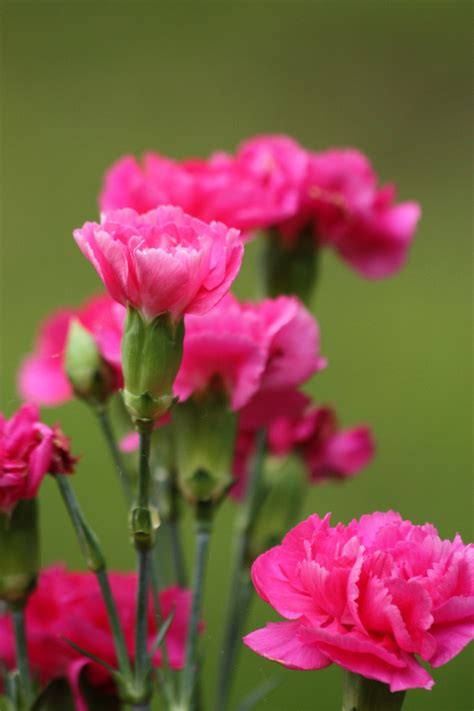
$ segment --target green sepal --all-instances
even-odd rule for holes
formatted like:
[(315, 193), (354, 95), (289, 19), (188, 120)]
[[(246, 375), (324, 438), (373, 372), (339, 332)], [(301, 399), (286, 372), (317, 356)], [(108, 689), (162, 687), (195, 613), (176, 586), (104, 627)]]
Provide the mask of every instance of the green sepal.
[(128, 305), (122, 341), (122, 363), (124, 378), (124, 387), (123, 396), (124, 402), (133, 420), (155, 421), (169, 410), (174, 401), (173, 384), (182, 360), (184, 332), (184, 320), (174, 322), (169, 314), (163, 314), (148, 323), (139, 311)]
[(193, 397), (182, 403), (175, 405), (172, 411), (172, 422), (179, 487), (184, 497), (193, 504), (211, 501), (215, 503), (221, 500), (233, 482), (231, 473), (233, 462), (237, 422), (237, 415), (230, 410), (227, 397), (220, 388), (209, 390), (199, 398)]
[(302, 230), (295, 240), (287, 243), (276, 228), (268, 231), (264, 241), (264, 246), (261, 261), (261, 269), (264, 292), (267, 296), (276, 297), (282, 294), (297, 295), (305, 304), (309, 303), (316, 280), (318, 251), (317, 241), (311, 229)]
[(250, 529), (249, 544), (249, 563), (271, 547), (280, 543), (283, 535), (297, 522), (308, 486), (306, 471), (300, 458), (296, 456), (290, 456), (285, 458), (275, 457), (267, 457), (264, 464), (261, 487), (260, 502)]
[(115, 390), (116, 378), (113, 369), (102, 357), (94, 339), (88, 330), (84, 328), (78, 320), (74, 318), (69, 329), (66, 349), (65, 368), (70, 383), (76, 396), (91, 404), (95, 405), (104, 403)]
[(19, 501), (11, 513), (0, 513), (0, 599), (12, 605), (23, 605), (29, 594), (34, 588), (40, 564), (40, 553), (38, 523), (38, 505), (36, 499)]

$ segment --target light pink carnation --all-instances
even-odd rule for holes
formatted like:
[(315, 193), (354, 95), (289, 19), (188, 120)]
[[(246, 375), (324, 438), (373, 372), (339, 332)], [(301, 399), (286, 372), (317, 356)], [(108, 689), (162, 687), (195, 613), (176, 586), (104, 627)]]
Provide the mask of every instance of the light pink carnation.
[(395, 186), (378, 187), (377, 178), (367, 158), (354, 149), (333, 149), (324, 152), (309, 154), (308, 172), (299, 210), (294, 217), (282, 226), (282, 233), (291, 241), (300, 230), (312, 223), (319, 243), (332, 246), (357, 271), (365, 277), (376, 279), (389, 276), (399, 270), (404, 263), (421, 213), (419, 205), (413, 202), (394, 204)]
[(197, 199), (194, 210), (201, 219), (208, 220), (217, 219), (248, 234), (257, 229), (273, 226), (293, 216), (297, 210), (306, 175), (308, 158), (306, 152), (291, 138), (281, 135), (257, 136), (243, 143), (234, 157), (225, 153), (216, 153), (208, 160), (188, 161), (185, 166), (195, 179)]
[(296, 298), (284, 297), (255, 304), (239, 302), (229, 294), (217, 307), (203, 317), (187, 316), (185, 323), (184, 356), (174, 386), (174, 392), (182, 400), (209, 387), (217, 380), (227, 392), (233, 409), (239, 410), (258, 393), (273, 389), (286, 389), (301, 384), (317, 371), (324, 367), (326, 362), (319, 354), (319, 331), (315, 320)]
[[(95, 576), (89, 572), (69, 572), (59, 566), (54, 566), (42, 571), (37, 588), (30, 597), (26, 612), (26, 628), (28, 647), (33, 673), (38, 675), (43, 685), (57, 678), (67, 678), (71, 684), (77, 711), (87, 711), (88, 707), (81, 693), (79, 681), (81, 673), (85, 674), (89, 683), (103, 693), (116, 694), (115, 686), (108, 671), (71, 647), (65, 640), (70, 640), (115, 668), (117, 664), (113, 639), (104, 602)], [(164, 619), (173, 611), (173, 619), (165, 638), (170, 667), (176, 669), (183, 667), (185, 647), (191, 600), (189, 591), (174, 586), (160, 591), (160, 608)], [(128, 651), (133, 661), (134, 653), (136, 574), (111, 572), (108, 576), (124, 632)], [(14, 667), (15, 652), (13, 629), (9, 615), (2, 615), (0, 619), (0, 660), (10, 668)], [(156, 617), (150, 593), (148, 605), (148, 647), (152, 644), (157, 633)], [(160, 648), (153, 656), (153, 665), (158, 668), (162, 663), (162, 653)]]
[(76, 459), (70, 453), (69, 442), (58, 426), (50, 427), (40, 421), (37, 405), (25, 404), (8, 420), (0, 413), (0, 513), (11, 513), (19, 501), (34, 498), (46, 473), (69, 473), (73, 471)]
[(125, 312), (123, 308), (106, 295), (92, 298), (79, 308), (60, 309), (52, 314), (41, 324), (35, 346), (35, 352), (25, 358), (19, 370), (18, 383), (19, 392), (23, 398), (43, 406), (56, 406), (72, 398), (73, 392), (65, 371), (65, 352), (70, 324), (73, 319), (77, 319), (86, 330), (93, 336), (101, 356), (112, 366), (115, 376), (115, 385), (118, 390), (122, 385), (122, 376), (120, 346)]
[(99, 198), (99, 205), (102, 213), (124, 208), (131, 208), (141, 214), (149, 211), (161, 205), (176, 205), (180, 207), (186, 212), (193, 214), (193, 206), (195, 199), (195, 180), (188, 171), (177, 162), (154, 153), (145, 153), (141, 165), (133, 156), (125, 156), (112, 165), (106, 174), (103, 189)]
[(163, 206), (142, 215), (131, 209), (119, 210), (106, 214), (100, 224), (88, 222), (80, 229), (74, 230), (74, 236), (81, 250), (94, 266), (112, 297), (125, 306), (129, 304), (141, 311), (145, 318), (150, 320), (168, 311), (177, 320), (185, 313), (203, 314), (214, 306), (229, 289), (239, 270), (243, 253), (243, 248), (238, 231), (216, 222), (208, 224), (187, 215), (179, 208)]
[(434, 681), (417, 659), (417, 655), (435, 667), (445, 663), (457, 655), (474, 636), (474, 546), (465, 546), (457, 535), (453, 542), (442, 540), (432, 525), (416, 526), (392, 512), (367, 515), (345, 527), (342, 523), (331, 529), (328, 514), (323, 521), (315, 514), (291, 530), (280, 545), (261, 555), (252, 566), (252, 578), (258, 594), (288, 620), (271, 624), (246, 636), (243, 641), (257, 653), (293, 669), (320, 669), (335, 663), (350, 671), (389, 685), (392, 692), (416, 687), (430, 689)]

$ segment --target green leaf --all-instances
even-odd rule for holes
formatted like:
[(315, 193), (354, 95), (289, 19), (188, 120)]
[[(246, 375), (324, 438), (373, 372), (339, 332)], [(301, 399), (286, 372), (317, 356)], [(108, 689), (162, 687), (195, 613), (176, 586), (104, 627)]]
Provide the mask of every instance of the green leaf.
[(281, 677), (273, 677), (251, 692), (237, 708), (236, 711), (249, 711), (263, 698), (274, 690), (281, 682)]

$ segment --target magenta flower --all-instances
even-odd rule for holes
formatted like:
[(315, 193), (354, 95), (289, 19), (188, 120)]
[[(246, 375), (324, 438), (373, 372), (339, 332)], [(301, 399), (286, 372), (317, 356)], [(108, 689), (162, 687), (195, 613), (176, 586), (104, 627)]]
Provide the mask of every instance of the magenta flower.
[(240, 303), (229, 294), (218, 306), (203, 317), (186, 316), (183, 360), (174, 384), (174, 393), (183, 401), (193, 394), (201, 392), (217, 382), (226, 390), (233, 409), (238, 411), (259, 392), (274, 389), (286, 389), (300, 384), (326, 365), (326, 360), (319, 355), (319, 331), (315, 320), (295, 297), (283, 297), (254, 304)]
[(73, 319), (77, 319), (86, 330), (93, 336), (100, 354), (112, 368), (115, 375), (117, 390), (122, 386), (122, 376), (120, 346), (125, 312), (123, 308), (106, 295), (94, 297), (77, 309), (70, 308), (58, 310), (52, 314), (41, 324), (36, 342), (34, 353), (26, 357), (21, 366), (18, 378), (18, 389), (23, 398), (43, 406), (53, 406), (61, 404), (72, 398), (73, 392), (65, 371), (65, 352), (70, 324)]
[(164, 206), (142, 215), (129, 208), (106, 214), (100, 224), (88, 222), (80, 229), (74, 230), (74, 236), (81, 250), (93, 265), (113, 298), (125, 306), (129, 304), (139, 310), (148, 321), (161, 314), (169, 312), (176, 321), (185, 313), (203, 314), (214, 306), (225, 294), (238, 273), (242, 259), (243, 247), (237, 230), (229, 229), (220, 223), (207, 224), (187, 215), (179, 208)]
[(282, 226), (282, 232), (291, 242), (299, 231), (312, 223), (318, 243), (334, 247), (345, 261), (363, 276), (374, 279), (390, 276), (403, 266), (421, 213), (419, 205), (413, 202), (394, 204), (395, 194), (394, 186), (377, 187), (377, 178), (367, 158), (354, 149), (334, 149), (323, 152), (310, 154), (306, 181), (299, 210), (291, 221)]
[(257, 137), (242, 144), (234, 157), (225, 153), (216, 153), (208, 160), (189, 161), (184, 165), (195, 178), (197, 197), (194, 213), (205, 221), (217, 219), (248, 234), (257, 229), (275, 225), (293, 216), (298, 208), (306, 174), (308, 160), (306, 152), (293, 140), (285, 136), (271, 135)]
[[(88, 706), (82, 696), (79, 684), (80, 675), (85, 674), (89, 683), (103, 693), (116, 693), (116, 689), (108, 671), (73, 649), (64, 639), (69, 639), (115, 668), (117, 664), (113, 639), (106, 610), (96, 578), (91, 572), (69, 572), (59, 566), (54, 566), (42, 571), (37, 588), (29, 598), (26, 614), (26, 626), (29, 656), (34, 674), (38, 675), (43, 685), (57, 678), (67, 678), (72, 686), (77, 711), (87, 711)], [(181, 669), (184, 663), (185, 646), (190, 610), (190, 592), (175, 586), (160, 591), (160, 607), (164, 619), (174, 610), (173, 620), (165, 638), (170, 665), (174, 669)], [(113, 594), (124, 631), (129, 654), (133, 661), (134, 649), (136, 574), (110, 573), (109, 577)], [(0, 660), (10, 668), (14, 668), (14, 639), (10, 615), (2, 615), (0, 619)], [(150, 647), (157, 633), (156, 617), (150, 592), (148, 611), (148, 642)], [(153, 657), (153, 665), (158, 668), (162, 663), (162, 653), (160, 648)]]
[(334, 663), (350, 671), (389, 685), (392, 692), (419, 687), (429, 689), (433, 684), (432, 678), (419, 662), (416, 656), (436, 667), (447, 662), (459, 653), (474, 635), (474, 546), (463, 544), (458, 534), (452, 542), (440, 538), (435, 528), (429, 524), (418, 526), (403, 520), (398, 513), (373, 513), (349, 524), (329, 527), (329, 515), (322, 520), (315, 514), (291, 530), (279, 545), (260, 556), (252, 566), (252, 578), (258, 594), (288, 621), (271, 624), (244, 637), (245, 644), (259, 654), (294, 669), (320, 669)]
[(191, 174), (177, 162), (154, 153), (145, 153), (141, 165), (133, 156), (125, 156), (112, 165), (106, 174), (103, 189), (99, 198), (99, 205), (102, 212), (109, 212), (124, 208), (131, 208), (141, 214), (145, 213), (161, 205), (176, 205), (182, 208), (185, 212), (193, 214), (193, 207), (195, 200), (195, 181)]
[(72, 473), (76, 460), (70, 453), (69, 442), (58, 426), (52, 428), (40, 422), (38, 408), (32, 404), (24, 404), (8, 421), (0, 412), (0, 513), (11, 513), (19, 501), (34, 498), (46, 473)]

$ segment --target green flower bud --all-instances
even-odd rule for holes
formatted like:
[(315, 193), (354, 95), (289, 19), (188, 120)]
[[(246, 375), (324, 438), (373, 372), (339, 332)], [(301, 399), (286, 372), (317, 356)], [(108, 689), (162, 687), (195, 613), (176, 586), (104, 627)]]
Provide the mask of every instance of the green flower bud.
[(92, 404), (104, 403), (115, 389), (116, 378), (112, 367), (103, 359), (91, 334), (81, 324), (78, 320), (74, 319), (70, 326), (67, 343), (65, 364), (67, 376), (76, 395)]
[(318, 250), (315, 237), (311, 230), (307, 229), (302, 231), (296, 238), (295, 242), (286, 243), (277, 230), (273, 229), (269, 231), (264, 243), (265, 244), (261, 262), (264, 290), (267, 295), (273, 297), (283, 294), (297, 295), (305, 304), (309, 303), (317, 274), (317, 256)]
[(129, 306), (127, 311), (122, 342), (122, 363), (124, 378), (124, 402), (133, 420), (154, 421), (166, 413), (174, 401), (172, 387), (182, 359), (184, 332), (184, 323), (182, 319), (177, 323), (173, 322), (169, 314), (162, 314), (150, 322), (146, 322), (139, 311)]
[(233, 481), (232, 475), (237, 419), (236, 414), (230, 410), (227, 397), (219, 390), (211, 389), (201, 398), (191, 398), (174, 406), (172, 413), (172, 421), (179, 486), (184, 497), (193, 504), (200, 502), (217, 502), (223, 497)]
[(284, 458), (268, 457), (265, 462), (262, 480), (262, 502), (258, 509), (254, 522), (251, 526), (249, 546), (249, 555), (252, 562), (258, 556), (273, 546), (279, 544), (284, 534), (296, 523), (308, 488), (306, 471), (300, 458), (296, 456), (291, 456)]
[(39, 544), (37, 499), (21, 500), (10, 514), (0, 513), (0, 599), (10, 604), (23, 604), (34, 587), (40, 563), (39, 558)]

